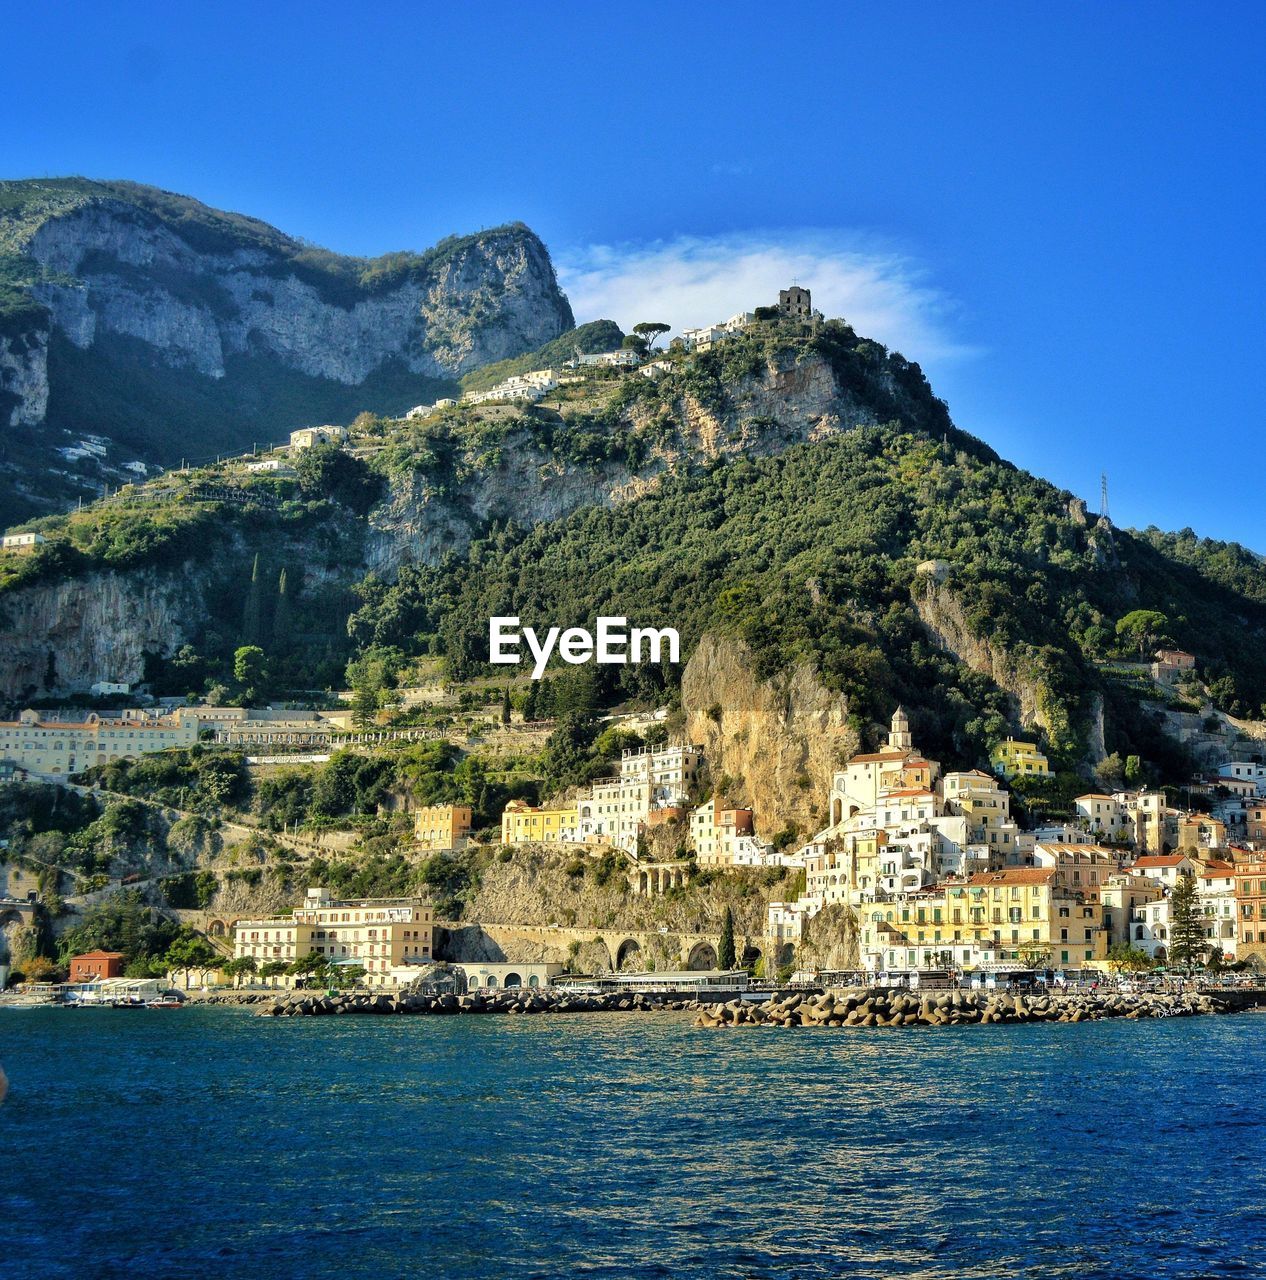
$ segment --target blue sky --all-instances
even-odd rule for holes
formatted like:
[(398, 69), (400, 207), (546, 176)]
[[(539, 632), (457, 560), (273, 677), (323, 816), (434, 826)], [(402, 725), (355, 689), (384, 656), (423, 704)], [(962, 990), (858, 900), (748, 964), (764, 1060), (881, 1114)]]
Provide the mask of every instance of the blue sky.
[(756, 5), (733, 0), (719, 6), (289, 4), (33, 5), (6, 18), (4, 177), (80, 174), (147, 181), (261, 218), (339, 251), (369, 254), (425, 246), (443, 235), (522, 218), (547, 240), (582, 319), (705, 321), (766, 300), (788, 270), (816, 289), (814, 300), (923, 363), (959, 423), (1013, 460), (1098, 503), (1100, 471), (1109, 473), (1113, 519), (1238, 539), (1266, 553), (1266, 506), (1255, 473), (1263, 403), (1266, 273), (1263, 250), (1266, 7), (1260, 4)]

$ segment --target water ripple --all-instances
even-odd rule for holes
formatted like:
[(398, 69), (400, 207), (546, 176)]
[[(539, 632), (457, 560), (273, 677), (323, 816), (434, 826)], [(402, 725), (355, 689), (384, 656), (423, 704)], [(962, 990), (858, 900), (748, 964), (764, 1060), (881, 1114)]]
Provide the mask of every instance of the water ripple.
[(1257, 1242), (1266, 1223), (1266, 1122), (1243, 1074), (1266, 1046), (1266, 1018), (956, 1028), (933, 1032), (696, 1032), (686, 1017), (258, 1020), (236, 1010), (204, 1009), (163, 1017), (29, 1011), (0, 1020), (0, 1055), (13, 1087), (0, 1115), (4, 1176), (0, 1196), (4, 1280), (201, 1280), (208, 1276), (317, 1280), (407, 1276), (640, 1278), (899, 1277), (920, 1280), (1041, 1276), (1046, 1280), (1260, 1275)]

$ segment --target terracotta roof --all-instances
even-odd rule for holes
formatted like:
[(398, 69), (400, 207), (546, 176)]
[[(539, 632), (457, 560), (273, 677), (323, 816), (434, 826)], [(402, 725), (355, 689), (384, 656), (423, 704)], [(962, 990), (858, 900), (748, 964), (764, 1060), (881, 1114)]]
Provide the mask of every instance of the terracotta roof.
[(910, 789), (885, 791), (883, 794), (885, 798), (925, 796), (933, 799), (935, 793), (922, 788), (917, 789)]
[(1178, 865), (1185, 860), (1189, 860), (1185, 854), (1175, 854), (1171, 855), (1149, 855), (1136, 859), (1130, 868), (1172, 867)]
[(71, 957), (72, 960), (89, 960), (120, 959), (124, 958), (124, 953), (108, 951), (96, 950), (90, 952), (84, 953)]
[(1057, 874), (1053, 868), (1004, 868), (998, 871), (976, 873), (966, 882), (970, 885), (1030, 885), (1047, 883)]
[(861, 754), (851, 757), (847, 763), (893, 761), (906, 759), (905, 753), (901, 751), (888, 751), (875, 753)]

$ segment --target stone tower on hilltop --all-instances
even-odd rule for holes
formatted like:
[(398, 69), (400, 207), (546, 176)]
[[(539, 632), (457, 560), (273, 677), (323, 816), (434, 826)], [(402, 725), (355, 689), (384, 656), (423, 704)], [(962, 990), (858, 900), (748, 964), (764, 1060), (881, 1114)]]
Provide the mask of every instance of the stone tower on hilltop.
[(813, 319), (810, 290), (793, 284), (789, 289), (780, 290), (779, 296), (778, 309), (783, 318), (811, 323)]

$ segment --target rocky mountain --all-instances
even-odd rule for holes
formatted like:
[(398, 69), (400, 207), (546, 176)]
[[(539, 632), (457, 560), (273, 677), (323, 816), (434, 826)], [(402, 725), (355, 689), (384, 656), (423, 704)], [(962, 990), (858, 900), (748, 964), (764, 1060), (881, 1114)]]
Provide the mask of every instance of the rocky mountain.
[(255, 219), (211, 209), (194, 200), (132, 183), (55, 179), (0, 183), (0, 493), (13, 519), (145, 475), (150, 468), (242, 450), (313, 422), (348, 421), (360, 411), (396, 413), (449, 392), (471, 370), (534, 350), (572, 328), (572, 316), (543, 243), (521, 223), (444, 241), (424, 253), (400, 252), (373, 259), (343, 257), (298, 241)]
[[(1035, 734), (1070, 777), (1109, 755), (1137, 755), (1151, 778), (1181, 780), (1200, 741), (1253, 733), (1266, 700), (1266, 569), (1244, 548), (1150, 530), (1135, 534), (1093, 519), (1074, 496), (1012, 466), (953, 423), (917, 366), (833, 320), (812, 331), (770, 319), (704, 353), (673, 352), (660, 378), (602, 370), (532, 406), (463, 405), (420, 419), (363, 421), (345, 450), (311, 451), (294, 478), (260, 476), (232, 463), (160, 478), (72, 515), (32, 523), (50, 540), (37, 554), (0, 563), (0, 694), (12, 701), (78, 695), (95, 679), (149, 680), (156, 691), (178, 693), (230, 680), (234, 647), (250, 641), (268, 650), (278, 690), (325, 687), (356, 653), (442, 656), (457, 677), (486, 676), (487, 618), (516, 612), (530, 625), (588, 625), (601, 613), (681, 630), (684, 665), (558, 670), (545, 682), (569, 689), (556, 705), (612, 706), (626, 700), (679, 703), (681, 731), (702, 742), (727, 797), (757, 805), (762, 834), (813, 827), (827, 776), (843, 757), (872, 743), (898, 701), (909, 709), (920, 744), (938, 758), (964, 766), (986, 764), (988, 744), (1008, 730)], [(1198, 677), (1186, 686), (1157, 690), (1139, 664), (1147, 649), (1117, 625), (1137, 609), (1160, 615), (1156, 633), (1197, 655)]]

